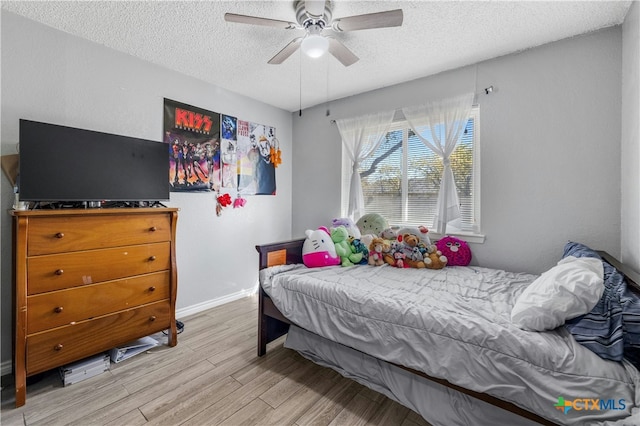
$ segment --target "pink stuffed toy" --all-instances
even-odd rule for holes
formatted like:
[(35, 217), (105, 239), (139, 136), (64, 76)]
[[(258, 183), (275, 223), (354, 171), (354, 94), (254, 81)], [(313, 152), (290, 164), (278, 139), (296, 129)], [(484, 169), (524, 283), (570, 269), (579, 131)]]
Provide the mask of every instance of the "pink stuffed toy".
[(310, 230), (304, 231), (307, 237), (303, 244), (302, 252), (303, 256), (303, 262), (308, 268), (317, 267), (339, 265), (341, 260), (336, 251), (335, 245), (331, 238), (329, 231), (326, 227), (321, 227), (316, 230)]
[(437, 241), (436, 245), (437, 249), (448, 259), (447, 266), (468, 266), (472, 257), (470, 248), (466, 242), (454, 237), (446, 236)]

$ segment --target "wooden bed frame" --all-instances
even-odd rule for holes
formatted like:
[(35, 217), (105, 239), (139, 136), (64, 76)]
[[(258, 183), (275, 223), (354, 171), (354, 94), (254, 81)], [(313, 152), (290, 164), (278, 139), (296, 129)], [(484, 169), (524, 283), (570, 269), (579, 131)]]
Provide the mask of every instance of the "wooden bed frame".
[[(266, 345), (287, 333), (291, 322), (280, 313), (269, 296), (264, 291), (259, 285), (258, 331), (258, 357), (266, 354)], [(302, 248), (305, 238), (264, 245), (257, 245), (256, 249), (259, 253), (259, 270), (275, 265), (302, 263)], [(443, 379), (430, 376), (422, 372), (399, 365), (393, 364), (403, 369), (432, 381), (466, 394), (535, 422), (545, 425), (556, 425), (556, 424), (516, 405), (487, 394), (474, 391), (458, 386)], [(636, 293), (640, 294), (640, 275), (622, 264), (606, 252), (598, 251), (598, 255), (625, 275), (629, 287)]]

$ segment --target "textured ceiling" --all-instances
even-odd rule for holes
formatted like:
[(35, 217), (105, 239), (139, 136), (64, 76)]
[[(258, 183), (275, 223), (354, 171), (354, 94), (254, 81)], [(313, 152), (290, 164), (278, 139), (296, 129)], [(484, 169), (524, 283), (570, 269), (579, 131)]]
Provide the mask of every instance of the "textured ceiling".
[(265, 17), (296, 22), (293, 1), (236, 1), (44, 1), (2, 2), (2, 8), (64, 31), (278, 107), (291, 111), (437, 73), (569, 37), (622, 23), (631, 3), (627, 1), (364, 1), (334, 0), (333, 18), (337, 18), (401, 8), (405, 14), (402, 27), (365, 30), (335, 35), (361, 59), (353, 65), (345, 67), (329, 55), (314, 60), (296, 53), (280, 65), (270, 65), (266, 62), (293, 38), (304, 34), (304, 30), (288, 30), (224, 22), (224, 12)]

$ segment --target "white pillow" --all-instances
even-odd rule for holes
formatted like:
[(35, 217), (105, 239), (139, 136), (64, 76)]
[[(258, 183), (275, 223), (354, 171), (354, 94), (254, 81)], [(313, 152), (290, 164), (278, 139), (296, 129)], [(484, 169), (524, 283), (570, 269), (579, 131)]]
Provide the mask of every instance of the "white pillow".
[(557, 265), (544, 273), (528, 286), (515, 303), (511, 313), (511, 321), (522, 330), (537, 331), (551, 330), (563, 325), (565, 321), (590, 312), (595, 306), (604, 292), (603, 274), (604, 276), (602, 261), (596, 258), (584, 257), (579, 258), (568, 256), (560, 261)]

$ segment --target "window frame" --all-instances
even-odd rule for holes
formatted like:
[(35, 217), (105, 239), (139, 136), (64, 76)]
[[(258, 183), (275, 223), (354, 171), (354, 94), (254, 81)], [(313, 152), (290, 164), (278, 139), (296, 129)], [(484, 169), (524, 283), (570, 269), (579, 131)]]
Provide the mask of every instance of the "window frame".
[[(463, 230), (455, 228), (448, 224), (446, 235), (456, 236), (468, 242), (477, 243), (483, 243), (485, 239), (485, 235), (481, 231), (481, 170), (480, 147), (480, 115), (479, 106), (474, 105), (471, 111), (469, 118), (474, 120), (473, 151), (473, 164), (472, 171), (474, 187), (473, 192), (473, 215), (475, 219), (475, 226), (473, 230)], [(403, 176), (401, 189), (402, 203), (408, 203), (408, 180), (406, 177), (409, 155), (407, 155), (408, 134), (410, 129), (409, 123), (403, 118), (394, 121), (388, 132), (402, 130), (403, 138), (403, 151), (402, 160)], [(348, 205), (348, 194), (352, 169), (351, 160), (342, 146), (341, 213), (343, 217), (347, 217)], [(437, 240), (443, 236), (430, 229), (429, 234), (432, 239)], [(406, 226), (406, 223), (390, 223), (390, 226)]]

